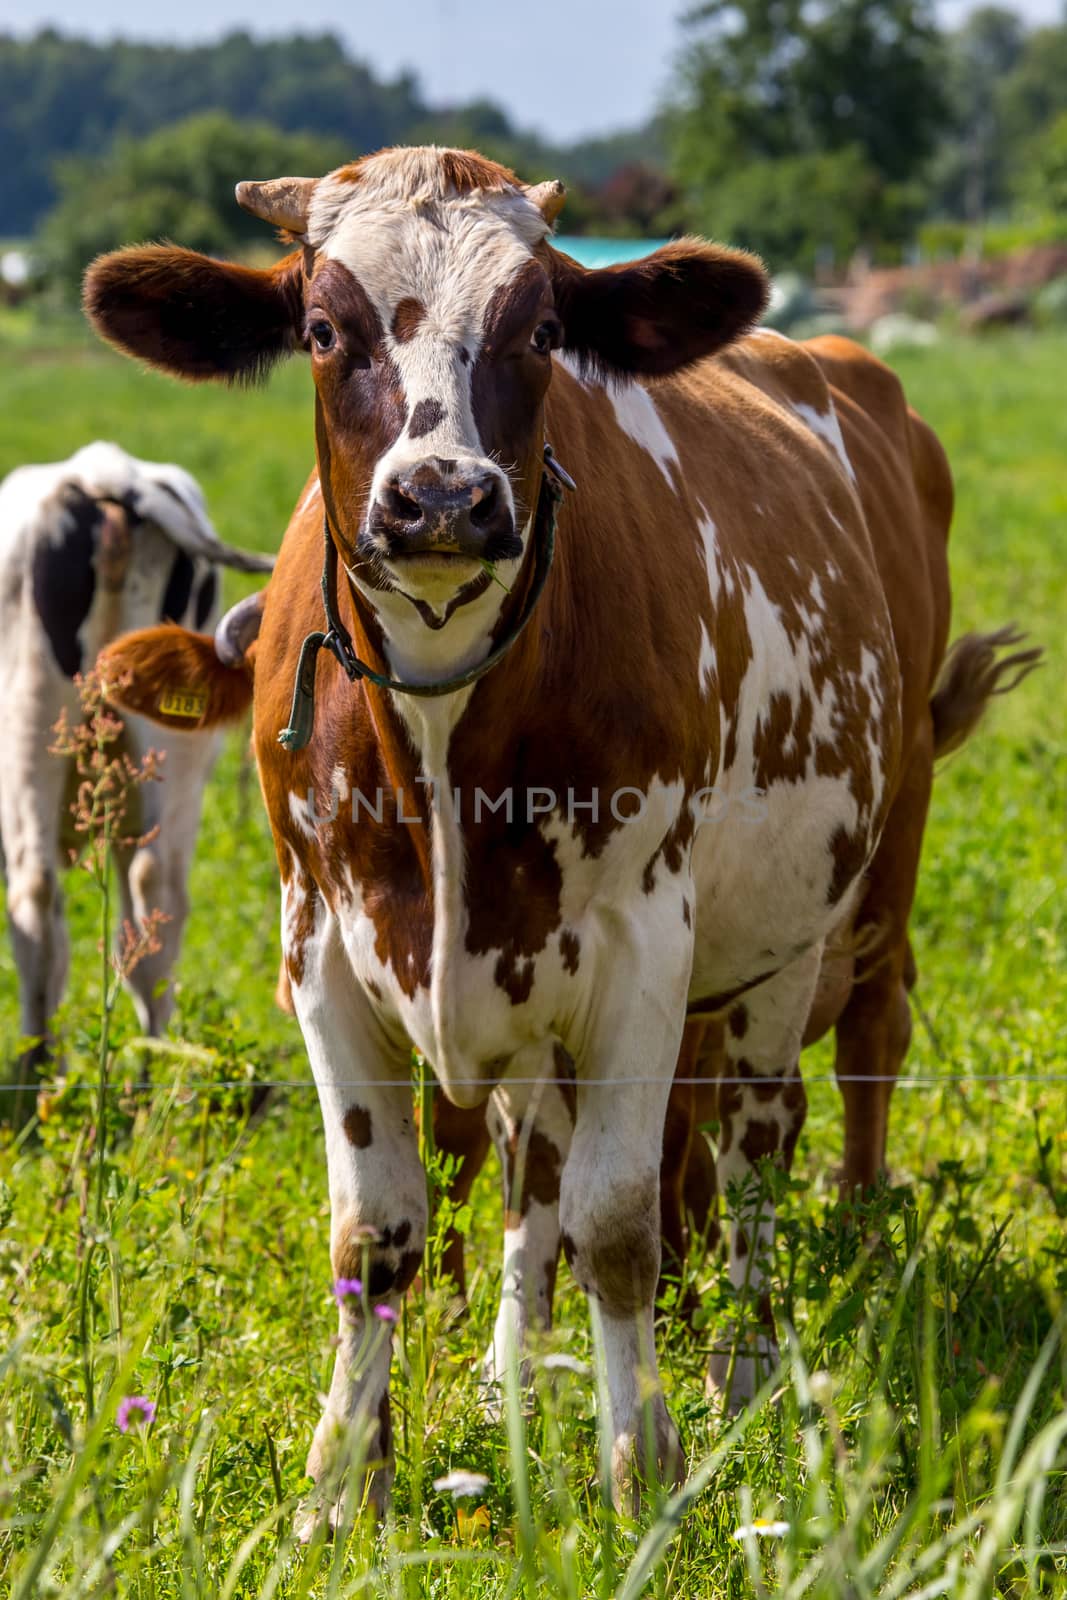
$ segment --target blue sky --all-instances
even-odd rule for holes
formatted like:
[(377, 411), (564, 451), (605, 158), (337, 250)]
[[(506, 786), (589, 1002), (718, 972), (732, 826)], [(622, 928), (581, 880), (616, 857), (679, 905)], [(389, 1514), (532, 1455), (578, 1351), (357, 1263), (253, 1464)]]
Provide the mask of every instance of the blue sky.
[[(0, 0), (0, 28), (25, 32), (46, 24), (103, 39), (120, 33), (131, 37), (182, 40), (211, 38), (238, 26), (257, 33), (333, 30), (344, 36), (352, 52), (390, 76), (405, 68), (415, 70), (431, 103), (443, 103), (487, 95), (502, 104), (519, 124), (560, 140), (635, 125), (653, 110), (668, 78), (681, 40), (677, 20), (692, 0), (477, 0), (252, 0), (181, 0), (180, 4), (145, 6), (145, 0)], [(1015, 8), (1034, 21), (1053, 20), (1063, 13), (1063, 0), (1017, 0)], [(972, 8), (965, 0), (944, 0), (938, 9), (951, 22)]]

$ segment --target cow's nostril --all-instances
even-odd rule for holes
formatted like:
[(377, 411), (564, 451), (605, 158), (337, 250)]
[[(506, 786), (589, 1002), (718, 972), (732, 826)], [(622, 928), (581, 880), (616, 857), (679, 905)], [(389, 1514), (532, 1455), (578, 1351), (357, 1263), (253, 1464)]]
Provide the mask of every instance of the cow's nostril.
[(414, 522), (421, 521), (424, 509), (410, 493), (405, 493), (396, 483), (384, 485), (379, 498), (387, 513), (398, 520)]
[(471, 492), (471, 521), (476, 526), (485, 524), (493, 518), (498, 511), (500, 503), (499, 487), (496, 478), (486, 478), (480, 483), (473, 486)]

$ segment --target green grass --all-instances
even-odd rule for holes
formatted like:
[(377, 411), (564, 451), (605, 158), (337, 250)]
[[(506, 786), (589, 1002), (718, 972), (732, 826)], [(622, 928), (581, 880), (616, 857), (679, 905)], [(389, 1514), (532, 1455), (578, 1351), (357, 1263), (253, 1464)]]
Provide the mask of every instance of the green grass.
[[(0, 1146), (0, 1584), (16, 1595), (179, 1595), (592, 1596), (651, 1594), (687, 1597), (1050, 1596), (1067, 1592), (1067, 1489), (1056, 1431), (1064, 1422), (1067, 1364), (1056, 1334), (1067, 1287), (1067, 1084), (1045, 1080), (1067, 1075), (1065, 882), (1067, 533), (1067, 338), (1047, 336), (946, 345), (899, 360), (913, 402), (941, 432), (958, 477), (954, 631), (1018, 620), (1046, 647), (1049, 659), (938, 777), (914, 929), (922, 1008), (908, 1067), (936, 1083), (897, 1091), (891, 1139), (893, 1182), (859, 1221), (838, 1214), (832, 1188), (842, 1129), (827, 1047), (808, 1053), (811, 1114), (782, 1206), (776, 1266), (780, 1304), (797, 1340), (779, 1404), (763, 1404), (729, 1439), (702, 1399), (703, 1352), (730, 1308), (714, 1262), (697, 1266), (705, 1327), (695, 1337), (668, 1306), (660, 1327), (665, 1381), (692, 1468), (706, 1461), (687, 1512), (616, 1525), (599, 1507), (595, 1383), (590, 1375), (542, 1371), (524, 1438), (481, 1419), (473, 1379), (494, 1312), (500, 1217), (495, 1171), (478, 1181), (469, 1250), (474, 1273), (469, 1314), (456, 1321), (431, 1266), (403, 1316), (394, 1371), (399, 1459), (394, 1518), (302, 1555), (289, 1544), (290, 1511), (332, 1360), (326, 1187), (317, 1109), (295, 1024), (275, 1011), (277, 892), (271, 845), (242, 736), (232, 738), (207, 796), (173, 1031), (185, 1051), (156, 1061), (154, 1099), (114, 1098), (101, 1175), (90, 1092), (99, 1031), (99, 897), (84, 873), (69, 876), (75, 959), (64, 1023), (75, 1086), (52, 1108), (37, 1143)], [(223, 538), (273, 548), (311, 464), (310, 381), (295, 362), (263, 395), (184, 389), (81, 346), (65, 353), (20, 336), (1, 377), (0, 468), (65, 455), (91, 437), (114, 437), (136, 454), (182, 460), (201, 480)], [(241, 1093), (219, 1093), (215, 1109), (180, 1085), (250, 1076), (295, 1081), (254, 1124)], [(593, 1361), (586, 1309), (564, 1271), (552, 1349)], [(463, 1522), (432, 1480), (455, 1465), (485, 1472), (489, 1485)], [(149, 1394), (159, 1411), (147, 1437), (122, 1436), (112, 1420), (119, 1397)], [(6, 942), (0, 945), (0, 1045), (9, 1056), (16, 1042), (15, 975)], [(132, 1011), (119, 1002), (115, 1081), (136, 1077)], [(745, 1547), (731, 1533), (754, 1513), (789, 1522), (789, 1534)], [(516, 1513), (515, 1484), (529, 1483), (530, 1517)], [(969, 1073), (1007, 1078), (992, 1085), (958, 1080)]]

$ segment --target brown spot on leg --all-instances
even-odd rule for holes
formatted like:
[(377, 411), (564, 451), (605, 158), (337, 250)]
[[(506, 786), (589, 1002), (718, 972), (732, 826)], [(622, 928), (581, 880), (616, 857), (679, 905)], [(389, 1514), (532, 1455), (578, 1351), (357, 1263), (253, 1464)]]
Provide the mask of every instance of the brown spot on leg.
[(646, 1181), (620, 1182), (602, 1200), (607, 1209), (600, 1215), (585, 1211), (575, 1219), (582, 1229), (582, 1238), (572, 1239), (568, 1259), (577, 1281), (586, 1293), (595, 1295), (607, 1314), (618, 1317), (628, 1316), (653, 1301), (660, 1266), (660, 1246), (658, 1220), (658, 1173)]
[(777, 1121), (753, 1118), (748, 1121), (739, 1143), (739, 1148), (753, 1167), (762, 1159), (775, 1155), (779, 1148), (779, 1129)]
[(386, 1392), (380, 1400), (378, 1410), (379, 1437), (378, 1441), (379, 1457), (383, 1463), (391, 1462), (393, 1449), (390, 1396)]
[(368, 1293), (372, 1299), (379, 1299), (390, 1293), (401, 1294), (409, 1287), (417, 1272), (422, 1260), (422, 1251), (413, 1249), (403, 1252), (394, 1266), (393, 1251), (383, 1254), (375, 1252), (373, 1247), (367, 1282)]
[[(504, 1152), (505, 1202), (505, 1228), (518, 1228), (532, 1201), (547, 1205), (558, 1203), (560, 1188), (561, 1156), (554, 1143), (536, 1128), (531, 1130), (527, 1140), (517, 1128), (510, 1132)], [(518, 1175), (518, 1212), (514, 1209)], [(522, 1146), (526, 1144), (524, 1161)]]
[(807, 1107), (807, 1096), (803, 1083), (798, 1077), (790, 1081), (783, 1090), (782, 1101), (784, 1116), (783, 1163), (787, 1171), (790, 1169), (798, 1140), (806, 1119)]
[[(437, 1093), (433, 1102), (433, 1130), (436, 1149), (443, 1155), (451, 1155), (458, 1163), (458, 1170), (453, 1177), (450, 1189), (450, 1199), (457, 1208), (467, 1203), (475, 1179), (483, 1165), (491, 1143), (484, 1107), (469, 1109), (455, 1107), (443, 1093)], [(441, 1263), (442, 1273), (453, 1280), (459, 1293), (465, 1297), (466, 1291), (464, 1237), (453, 1227), (448, 1233)]]
[(553, 1302), (557, 1272), (557, 1258), (553, 1256), (545, 1261), (544, 1267), (545, 1294), (547, 1307), (550, 1313)]
[(373, 1137), (370, 1111), (354, 1103), (346, 1111), (343, 1118), (343, 1128), (347, 1139), (354, 1148), (365, 1149), (371, 1145)]
[(679, 1274), (686, 1260), (688, 1245), (684, 1196), (684, 1183), (695, 1125), (695, 1095), (691, 1081), (677, 1078), (671, 1089), (666, 1112), (660, 1170), (660, 1210), (663, 1251), (660, 1286), (662, 1291), (664, 1271), (673, 1275)]
[(565, 1047), (557, 1040), (553, 1047), (553, 1056), (557, 1086), (572, 1125), (576, 1121), (577, 1107), (577, 1097), (574, 1062)]
[(743, 1103), (742, 1091), (736, 1083), (724, 1082), (719, 1087), (718, 1105), (720, 1126), (719, 1148), (721, 1156), (727, 1154), (732, 1148), (734, 1121)]

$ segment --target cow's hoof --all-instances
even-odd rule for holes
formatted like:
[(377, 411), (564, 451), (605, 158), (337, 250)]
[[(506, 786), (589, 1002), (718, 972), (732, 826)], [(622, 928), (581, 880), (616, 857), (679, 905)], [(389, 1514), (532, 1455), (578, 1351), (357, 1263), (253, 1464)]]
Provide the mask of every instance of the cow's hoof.
[[(330, 1542), (339, 1527), (368, 1515), (379, 1521), (383, 1519), (389, 1504), (391, 1476), (381, 1469), (362, 1472), (352, 1490), (343, 1484), (338, 1488), (335, 1482), (328, 1491), (317, 1485), (298, 1506), (294, 1518), (294, 1534), (299, 1544), (308, 1545), (318, 1534)], [(356, 1496), (355, 1504), (348, 1498), (352, 1493)]]
[[(637, 1430), (616, 1435), (612, 1450), (612, 1476), (613, 1498), (616, 1509), (621, 1515), (637, 1518), (641, 1511), (644, 1494), (653, 1487), (670, 1493), (685, 1481), (685, 1461), (678, 1433), (661, 1401), (654, 1409), (651, 1419), (651, 1440), (648, 1425), (643, 1418)], [(650, 1462), (648, 1448), (651, 1443), (653, 1454)]]
[(320, 1534), (327, 1542), (332, 1540), (342, 1514), (342, 1504), (338, 1499), (331, 1504), (324, 1504), (316, 1490), (297, 1506), (294, 1522), (294, 1534), (299, 1544), (308, 1545)]
[(758, 1391), (779, 1365), (779, 1353), (776, 1343), (766, 1335), (759, 1335), (750, 1348), (733, 1350), (726, 1348), (714, 1350), (710, 1358), (705, 1385), (706, 1396), (726, 1415), (735, 1416), (748, 1406)]
[(327, 1411), (318, 1423), (305, 1468), (316, 1485), (300, 1504), (294, 1521), (298, 1540), (307, 1544), (324, 1527), (328, 1538), (346, 1519), (351, 1521), (368, 1511), (380, 1519), (388, 1508), (394, 1468), (388, 1425), (378, 1421), (345, 1422)]

